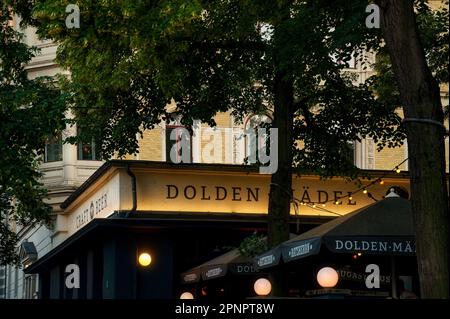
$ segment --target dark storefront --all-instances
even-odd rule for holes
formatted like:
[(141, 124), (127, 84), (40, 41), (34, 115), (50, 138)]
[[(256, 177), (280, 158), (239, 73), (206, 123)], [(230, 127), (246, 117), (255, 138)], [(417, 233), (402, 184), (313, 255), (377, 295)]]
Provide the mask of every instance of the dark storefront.
[[(259, 216), (251, 219), (231, 220), (212, 218), (199, 219), (195, 216), (179, 218), (144, 218), (130, 217), (126, 218), (115, 216), (110, 218), (93, 221), (74, 237), (69, 239), (30, 267), (26, 272), (38, 272), (40, 276), (40, 284), (41, 298), (85, 299), (162, 298), (173, 298), (179, 295), (184, 289), (179, 280), (179, 275), (188, 268), (222, 254), (229, 248), (238, 246), (241, 240), (256, 231), (265, 232), (266, 224), (263, 218)], [(80, 289), (68, 289), (65, 284), (66, 266), (74, 263), (80, 267)], [(152, 256), (151, 267), (141, 267), (137, 259), (141, 252), (147, 252)], [(314, 226), (313, 224), (303, 225), (305, 230)]]

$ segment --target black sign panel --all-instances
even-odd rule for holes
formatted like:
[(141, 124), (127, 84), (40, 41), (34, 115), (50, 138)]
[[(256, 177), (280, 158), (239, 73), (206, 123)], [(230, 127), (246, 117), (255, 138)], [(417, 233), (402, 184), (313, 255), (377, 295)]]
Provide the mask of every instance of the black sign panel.
[(207, 280), (221, 277), (225, 276), (227, 272), (227, 267), (224, 265), (214, 265), (216, 266), (211, 266), (206, 269), (202, 271), (202, 276), (203, 280)]
[(261, 269), (266, 268), (277, 265), (280, 261), (281, 255), (281, 247), (277, 247), (269, 251), (264, 254), (257, 257), (256, 256), (255, 262), (258, 269)]
[(286, 262), (306, 257), (312, 255), (319, 254), (321, 242), (320, 238), (312, 238), (310, 239), (304, 240), (285, 243), (281, 246), (283, 247), (282, 252), (283, 260)]
[(186, 283), (186, 284), (190, 283), (194, 283), (200, 281), (200, 273), (198, 272), (192, 272), (188, 273), (182, 274), (182, 283)]

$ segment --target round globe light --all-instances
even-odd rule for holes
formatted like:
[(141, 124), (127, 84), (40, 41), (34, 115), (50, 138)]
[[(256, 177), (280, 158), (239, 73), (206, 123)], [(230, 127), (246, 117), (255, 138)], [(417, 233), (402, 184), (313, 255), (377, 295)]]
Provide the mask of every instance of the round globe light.
[(267, 279), (263, 278), (259, 278), (261, 279), (256, 280), (254, 284), (254, 289), (257, 295), (261, 296), (265, 296), (269, 295), (272, 289), (272, 287), (271, 282)]
[(143, 253), (141, 253), (138, 258), (138, 261), (141, 266), (146, 267), (150, 265), (152, 261), (152, 258), (150, 254), (145, 252)]
[(180, 299), (194, 299), (194, 297), (192, 293), (190, 292), (184, 292), (180, 295)]
[(325, 267), (321, 269), (320, 269), (318, 273), (317, 274), (317, 280), (320, 286), (324, 288), (332, 288), (336, 286), (338, 282), (339, 278), (339, 276), (338, 272), (334, 269), (330, 267)]

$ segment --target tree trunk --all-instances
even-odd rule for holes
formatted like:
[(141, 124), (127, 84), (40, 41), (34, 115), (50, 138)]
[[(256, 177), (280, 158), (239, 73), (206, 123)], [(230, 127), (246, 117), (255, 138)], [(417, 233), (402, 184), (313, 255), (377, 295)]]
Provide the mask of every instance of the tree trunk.
[(278, 171), (272, 175), (270, 188), (268, 214), (268, 239), (269, 247), (273, 247), (289, 239), (289, 235), (290, 231), (289, 227), (290, 209), (292, 182), (292, 141), (293, 119), (292, 111), (293, 105), (293, 87), (292, 82), (285, 78), (283, 72), (277, 72), (275, 77), (274, 90), (275, 99), (274, 108), (274, 127), (278, 129)]
[[(291, 82), (285, 78), (283, 72), (277, 72), (275, 76), (274, 91), (275, 100), (274, 103), (274, 127), (278, 129), (278, 170), (273, 175), (272, 173), (269, 197), (268, 218), (268, 243), (269, 247), (273, 247), (289, 239), (290, 229), (289, 219), (290, 217), (290, 210), (292, 182), (292, 141), (293, 119), (292, 111), (293, 107), (293, 86)], [(285, 285), (285, 276), (282, 268), (278, 267), (270, 272), (270, 277), (273, 287), (272, 295), (280, 297), (284, 296), (286, 292)]]
[[(449, 244), (448, 196), (445, 172), (445, 161), (444, 128), (438, 124), (443, 122), (443, 111), (440, 98), (439, 86), (427, 65), (423, 48), (419, 36), (413, 6), (413, 0), (377, 0), (381, 13), (381, 27), (391, 59), (394, 71), (399, 87), (405, 118), (410, 120), (405, 121), (407, 131), (411, 185), (411, 199), (415, 229), (418, 269), (422, 298), (449, 298), (448, 258)], [(416, 119), (430, 120), (435, 122), (425, 121), (417, 121)]]

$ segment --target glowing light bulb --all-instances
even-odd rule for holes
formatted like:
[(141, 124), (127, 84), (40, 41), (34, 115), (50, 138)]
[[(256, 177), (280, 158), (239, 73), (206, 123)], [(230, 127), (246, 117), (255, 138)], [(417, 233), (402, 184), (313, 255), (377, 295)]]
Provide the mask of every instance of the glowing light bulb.
[(138, 258), (138, 261), (141, 266), (146, 267), (150, 265), (152, 261), (151, 255), (147, 253), (141, 253)]
[(330, 267), (323, 267), (317, 274), (317, 280), (320, 286), (324, 288), (331, 288), (335, 287), (338, 282), (339, 278), (339, 276), (338, 272), (334, 269)]
[(180, 299), (194, 299), (194, 297), (192, 293), (190, 292), (185, 292), (180, 295)]
[(264, 278), (259, 278), (254, 284), (254, 290), (257, 295), (261, 296), (265, 296), (269, 295), (272, 289), (272, 286), (270, 281)]
[(363, 192), (365, 194), (369, 193), (368, 192), (367, 189), (364, 189)]

